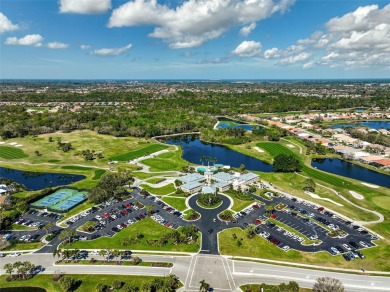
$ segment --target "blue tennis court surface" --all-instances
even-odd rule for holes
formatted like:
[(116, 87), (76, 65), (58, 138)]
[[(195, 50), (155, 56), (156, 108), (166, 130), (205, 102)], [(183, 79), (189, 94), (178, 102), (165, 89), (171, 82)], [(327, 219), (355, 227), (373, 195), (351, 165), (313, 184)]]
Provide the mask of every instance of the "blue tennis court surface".
[(68, 211), (74, 207), (87, 199), (87, 192), (81, 192), (77, 190), (71, 189), (60, 189), (54, 193), (43, 198), (31, 204), (31, 206), (40, 209), (47, 209), (51, 211), (64, 213)]

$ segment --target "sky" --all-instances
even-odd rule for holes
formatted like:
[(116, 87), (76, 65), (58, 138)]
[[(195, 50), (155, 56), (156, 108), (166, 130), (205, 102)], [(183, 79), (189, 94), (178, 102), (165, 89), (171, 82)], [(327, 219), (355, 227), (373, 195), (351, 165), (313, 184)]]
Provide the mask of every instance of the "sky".
[(365, 1), (359, 0), (130, 0), (0, 0), (0, 79), (128, 79), (132, 80), (151, 79), (285, 79), (390, 78), (390, 0)]

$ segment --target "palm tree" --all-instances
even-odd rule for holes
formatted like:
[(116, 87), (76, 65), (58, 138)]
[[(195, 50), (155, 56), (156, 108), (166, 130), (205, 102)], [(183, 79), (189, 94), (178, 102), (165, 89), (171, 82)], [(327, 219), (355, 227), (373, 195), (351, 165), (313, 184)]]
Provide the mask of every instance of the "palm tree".
[(247, 227), (247, 235), (250, 239), (251, 238), (256, 234), (256, 226), (253, 224), (249, 224)]
[(198, 283), (202, 284), (200, 286), (200, 287), (199, 291), (203, 292), (207, 292), (210, 288), (210, 284), (208, 284), (204, 279)]
[(106, 250), (103, 250), (103, 249), (99, 251), (99, 256), (104, 257), (105, 259), (106, 254)]
[(150, 205), (146, 205), (145, 207), (148, 215), (151, 215), (153, 210), (154, 210), (154, 205), (152, 204)]
[(10, 275), (11, 278), (12, 274), (12, 273), (14, 269), (13, 265), (10, 263), (8, 263), (4, 265), (4, 269), (6, 272), (6, 273)]
[(46, 233), (46, 237), (48, 235), (48, 231), (52, 228), (53, 224), (54, 223), (50, 222), (48, 223), (42, 228), (45, 229)]

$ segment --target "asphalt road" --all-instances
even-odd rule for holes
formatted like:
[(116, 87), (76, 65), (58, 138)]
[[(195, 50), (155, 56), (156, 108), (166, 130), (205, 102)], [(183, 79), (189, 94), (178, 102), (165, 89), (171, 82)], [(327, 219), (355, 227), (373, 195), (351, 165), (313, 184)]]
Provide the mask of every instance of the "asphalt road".
[(326, 276), (338, 279), (343, 282), (347, 292), (376, 291), (390, 291), (390, 277), (384, 277), (372, 276), (361, 274), (349, 274), (314, 270), (301, 268), (278, 266), (271, 264), (232, 260), (222, 256), (202, 254), (190, 256), (137, 255), (145, 261), (158, 261), (171, 262), (175, 265), (171, 268), (143, 267), (119, 266), (101, 266), (53, 265), (55, 260), (51, 254), (27, 254), (19, 257), (6, 257), (1, 259), (0, 273), (4, 275), (3, 265), (7, 263), (12, 263), (16, 261), (24, 261), (28, 260), (37, 265), (41, 265), (46, 268), (44, 274), (51, 274), (60, 271), (69, 274), (101, 274), (134, 275), (162, 276), (172, 273), (179, 277), (184, 286), (180, 291), (199, 291), (199, 282), (203, 279), (213, 287), (215, 291), (237, 291), (239, 286), (249, 283), (259, 283), (278, 284), (292, 280), (297, 281), (301, 287), (311, 288), (317, 277)]
[(227, 223), (220, 221), (217, 217), (218, 214), (230, 206), (230, 200), (225, 196), (221, 195), (222, 200), (222, 204), (218, 207), (214, 209), (205, 209), (199, 206), (196, 202), (198, 195), (195, 195), (190, 198), (188, 203), (190, 207), (196, 211), (201, 214), (201, 218), (197, 221), (194, 224), (198, 227), (202, 234), (202, 245), (200, 253), (211, 254), (219, 254), (218, 247), (217, 233), (227, 228), (232, 227), (232, 223), (227, 224)]

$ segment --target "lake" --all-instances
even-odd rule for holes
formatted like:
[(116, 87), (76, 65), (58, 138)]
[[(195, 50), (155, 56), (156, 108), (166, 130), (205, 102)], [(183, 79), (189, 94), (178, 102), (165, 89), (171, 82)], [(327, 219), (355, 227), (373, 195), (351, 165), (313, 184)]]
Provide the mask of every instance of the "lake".
[(330, 128), (335, 129), (335, 128), (350, 127), (356, 128), (359, 127), (367, 127), (378, 130), (381, 129), (390, 129), (390, 121), (367, 121), (367, 122), (347, 123), (343, 123), (337, 124), (330, 126)]
[(86, 178), (86, 177), (82, 175), (66, 174), (54, 173), (32, 172), (18, 170), (2, 167), (0, 167), (0, 178), (7, 178), (17, 183), (25, 185), (27, 189), (33, 191), (43, 189), (47, 187), (53, 187), (71, 184)]
[(227, 147), (203, 142), (196, 136), (192, 135), (186, 135), (184, 136), (178, 136), (165, 140), (166, 143), (181, 146), (183, 150), (183, 159), (195, 164), (201, 164), (200, 160), (202, 156), (215, 157), (217, 158), (217, 163), (239, 168), (241, 164), (244, 164), (246, 169), (250, 170), (266, 172), (274, 172), (273, 166), (260, 160), (244, 154), (232, 150)]
[(337, 158), (332, 159), (327, 157), (326, 159), (313, 159), (311, 163), (312, 167), (314, 167), (320, 170), (354, 179), (384, 187), (390, 188), (390, 176), (368, 169), (352, 163), (341, 160)]
[(254, 126), (254, 125), (249, 124), (245, 123), (239, 121), (226, 118), (219, 118), (218, 120), (219, 122), (217, 128), (239, 128), (243, 129), (247, 131), (252, 131)]

